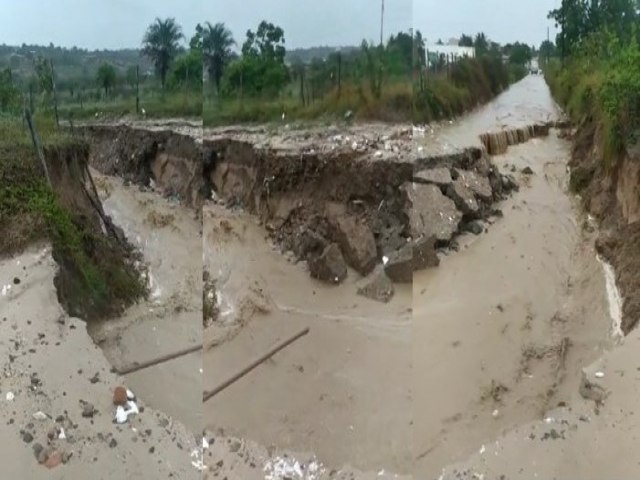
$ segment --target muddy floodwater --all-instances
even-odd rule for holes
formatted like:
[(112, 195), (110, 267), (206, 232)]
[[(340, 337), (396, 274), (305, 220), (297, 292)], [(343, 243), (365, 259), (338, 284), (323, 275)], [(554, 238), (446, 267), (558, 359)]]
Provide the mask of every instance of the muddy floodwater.
[[(413, 284), (413, 321), (412, 325), (414, 388), (416, 475), (437, 476), (443, 467), (468, 455), (513, 426), (544, 416), (546, 411), (569, 399), (578, 388), (581, 368), (595, 360), (612, 341), (612, 326), (606, 294), (604, 274), (593, 246), (593, 235), (583, 228), (585, 220), (574, 197), (568, 193), (568, 163), (570, 144), (553, 133), (547, 138), (531, 140), (525, 144), (509, 148), (507, 153), (492, 159), (502, 171), (520, 172), (528, 166), (533, 174), (519, 174), (520, 191), (499, 206), (505, 215), (477, 237), (460, 239), (460, 251), (444, 257), (439, 269), (416, 273)], [(523, 122), (556, 117), (557, 109), (542, 78), (529, 76), (485, 107), (438, 133), (444, 138), (472, 141), (471, 135), (501, 126), (510, 128)]]

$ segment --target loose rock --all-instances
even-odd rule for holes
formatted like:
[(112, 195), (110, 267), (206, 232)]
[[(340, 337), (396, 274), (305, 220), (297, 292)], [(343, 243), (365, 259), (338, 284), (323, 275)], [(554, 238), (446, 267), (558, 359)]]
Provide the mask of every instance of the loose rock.
[(334, 243), (325, 248), (321, 255), (316, 257), (312, 257), (308, 260), (308, 264), (311, 276), (328, 283), (338, 284), (346, 278), (347, 274), (347, 266), (341, 251), (337, 244)]

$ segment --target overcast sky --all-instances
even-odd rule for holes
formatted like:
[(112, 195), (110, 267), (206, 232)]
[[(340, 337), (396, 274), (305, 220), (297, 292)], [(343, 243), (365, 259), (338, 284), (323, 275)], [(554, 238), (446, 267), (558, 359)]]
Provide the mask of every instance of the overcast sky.
[(413, 19), (414, 27), (422, 32), (429, 42), (435, 42), (439, 39), (445, 41), (452, 37), (459, 37), (462, 33), (475, 34), (482, 31), (493, 41), (503, 44), (518, 41), (537, 46), (545, 39), (549, 26), (551, 40), (555, 41), (555, 28), (552, 21), (547, 19), (548, 12), (560, 5), (560, 0), (413, 0)]
[(195, 31), (195, 26), (203, 17), (203, 2), (212, 0), (0, 0), (0, 44), (19, 45), (23, 43), (48, 45), (51, 41), (56, 45), (70, 47), (75, 45), (82, 48), (97, 49), (135, 48), (140, 46), (145, 29), (157, 17), (174, 17), (181, 26), (187, 40)]
[[(265, 19), (284, 28), (287, 47), (358, 45), (364, 39), (378, 41), (380, 33), (380, 0), (0, 0), (0, 43), (19, 45), (23, 43), (50, 44), (91, 48), (122, 48), (139, 46), (146, 27), (156, 17), (174, 17), (182, 25), (186, 38), (190, 37), (197, 23), (207, 20), (212, 23), (223, 22), (230, 28), (239, 44), (244, 40), (247, 29), (255, 29), (259, 22)], [(519, 40), (538, 45), (546, 36), (546, 27), (552, 26), (545, 16), (561, 0), (385, 0), (385, 37), (392, 33), (409, 30), (413, 24), (430, 41), (483, 31), (493, 40), (503, 43)]]

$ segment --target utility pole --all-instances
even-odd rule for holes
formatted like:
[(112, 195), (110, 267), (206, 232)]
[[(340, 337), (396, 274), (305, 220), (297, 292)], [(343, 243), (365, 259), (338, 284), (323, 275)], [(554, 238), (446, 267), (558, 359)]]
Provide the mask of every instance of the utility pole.
[(565, 0), (560, 0), (562, 1), (561, 10), (562, 23), (561, 24), (561, 57), (562, 65), (564, 68), (565, 60), (565, 35), (566, 17)]
[(549, 63), (550, 57), (550, 40), (549, 31), (549, 27), (547, 27), (547, 64)]
[(381, 15), (380, 34), (380, 46), (383, 46), (384, 42), (383, 37), (384, 15), (384, 0), (381, 0)]

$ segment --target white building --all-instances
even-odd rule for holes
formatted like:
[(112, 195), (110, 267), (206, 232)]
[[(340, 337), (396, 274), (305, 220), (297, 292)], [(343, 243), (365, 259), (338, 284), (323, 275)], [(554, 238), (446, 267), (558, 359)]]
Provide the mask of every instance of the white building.
[(448, 45), (428, 44), (425, 46), (426, 50), (427, 60), (429, 65), (437, 64), (439, 58), (443, 57), (445, 61), (454, 62), (466, 57), (475, 58), (475, 47), (466, 47), (455, 45)]

